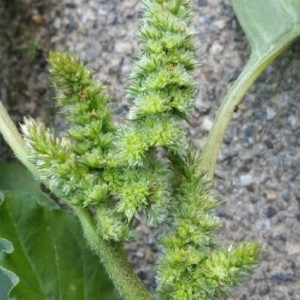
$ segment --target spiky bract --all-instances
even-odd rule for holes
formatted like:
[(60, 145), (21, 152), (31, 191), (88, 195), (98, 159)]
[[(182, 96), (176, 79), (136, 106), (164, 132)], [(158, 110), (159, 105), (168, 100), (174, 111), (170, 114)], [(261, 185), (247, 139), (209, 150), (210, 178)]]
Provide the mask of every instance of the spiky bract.
[(139, 60), (135, 63), (131, 77), (131, 85), (128, 90), (129, 96), (135, 101), (129, 112), (128, 118), (135, 121), (129, 129), (122, 132), (121, 143), (125, 150), (123, 154), (130, 164), (142, 164), (143, 159), (152, 147), (163, 147), (183, 157), (187, 149), (186, 135), (180, 123), (181, 119), (188, 117), (193, 108), (197, 89), (190, 73), (196, 63), (194, 57), (195, 48), (192, 39), (194, 33), (190, 26), (191, 16), (188, 1), (157, 1), (143, 1), (143, 9), (144, 13), (139, 35), (140, 39)]
[(204, 300), (226, 295), (232, 286), (237, 285), (255, 266), (259, 252), (258, 244), (250, 242), (228, 247), (218, 247), (212, 232), (220, 226), (219, 219), (211, 214), (211, 210), (218, 204), (211, 191), (211, 183), (199, 169), (200, 159), (197, 151), (190, 148), (186, 158), (183, 162), (179, 157), (172, 157), (177, 178), (175, 191), (176, 199), (171, 209), (172, 213), (172, 219), (170, 232), (160, 240), (163, 247), (163, 252), (159, 262), (157, 281), (160, 294), (163, 300), (167, 298), (177, 300), (187, 299)]

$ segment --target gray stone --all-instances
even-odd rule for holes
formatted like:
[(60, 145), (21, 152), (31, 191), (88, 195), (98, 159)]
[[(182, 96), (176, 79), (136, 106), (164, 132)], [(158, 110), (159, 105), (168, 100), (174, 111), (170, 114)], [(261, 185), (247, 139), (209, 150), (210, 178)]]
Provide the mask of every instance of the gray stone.
[(253, 178), (251, 174), (245, 174), (240, 176), (240, 181), (241, 185), (247, 187), (252, 185), (253, 183)]
[(271, 120), (275, 118), (277, 114), (275, 110), (271, 107), (267, 107), (266, 110), (266, 116), (267, 120)]

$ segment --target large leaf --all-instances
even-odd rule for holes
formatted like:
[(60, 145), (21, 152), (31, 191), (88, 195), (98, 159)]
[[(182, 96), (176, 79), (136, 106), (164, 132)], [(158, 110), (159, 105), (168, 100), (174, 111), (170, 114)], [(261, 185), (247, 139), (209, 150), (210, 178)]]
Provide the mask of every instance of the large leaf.
[[(82, 235), (81, 229), (77, 220), (73, 215), (57, 209), (53, 211), (44, 205), (40, 204), (36, 197), (40, 193), (37, 185), (28, 178), (22, 178), (19, 167), (15, 167), (15, 177), (19, 179), (17, 185), (23, 180), (28, 186), (20, 186), (20, 191), (3, 191), (0, 207), (0, 253), (0, 266), (6, 270), (6, 275), (1, 272), (0, 279), (6, 278), (2, 276), (9, 275), (14, 284), (18, 283), (14, 274), (19, 278), (19, 282), (10, 293), (10, 297), (22, 300), (55, 300), (59, 299), (66, 300), (82, 299), (89, 300), (97, 299), (110, 300), (118, 299), (111, 283), (97, 257), (93, 255), (87, 247)], [(2, 184), (9, 178), (8, 173), (4, 173), (0, 165), (0, 188), (8, 187), (9, 183)], [(8, 297), (4, 298), (3, 294), (9, 290), (7, 282), (1, 281), (0, 286), (0, 299), (8, 299)]]
[(297, 37), (300, 35), (300, 0), (250, 0), (233, 0), (233, 7), (238, 19), (246, 34), (252, 49), (252, 54), (259, 56), (264, 56), (269, 53), (281, 51)]
[(218, 112), (212, 129), (209, 134), (207, 141), (202, 151), (201, 167), (206, 170), (209, 176), (213, 177), (215, 167), (224, 136), (231, 120), (234, 112), (248, 90), (257, 78), (267, 66), (291, 44), (294, 40), (300, 36), (300, 0), (232, 0), (234, 10), (241, 25), (245, 32), (251, 46), (251, 55), (245, 67), (240, 75), (228, 92)]

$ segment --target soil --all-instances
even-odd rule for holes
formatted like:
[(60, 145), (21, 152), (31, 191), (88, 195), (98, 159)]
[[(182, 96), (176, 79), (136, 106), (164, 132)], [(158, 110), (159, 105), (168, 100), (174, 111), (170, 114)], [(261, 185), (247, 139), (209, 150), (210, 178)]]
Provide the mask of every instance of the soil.
[[(221, 243), (228, 244), (243, 240), (255, 239), (259, 242), (262, 250), (261, 261), (252, 276), (227, 299), (256, 299), (295, 300), (300, 299), (300, 155), (299, 147), (300, 135), (300, 45), (298, 41), (266, 69), (248, 93), (235, 115), (227, 132), (219, 158), (216, 173), (215, 188), (223, 204), (215, 211), (225, 226), (217, 233)], [(134, 0), (43, 1), (39, 0), (1, 0), (0, 5), (0, 97), (15, 122), (20, 122), (25, 115), (42, 118), (50, 126), (58, 128), (64, 125), (61, 116), (56, 112), (54, 95), (48, 73), (47, 54), (50, 49), (66, 51), (76, 54), (95, 71), (95, 76), (107, 85), (111, 98), (111, 105), (115, 113), (117, 121), (121, 121), (130, 104), (124, 94), (137, 46), (137, 33), (140, 1)], [(229, 0), (194, 0), (195, 12), (194, 24), (198, 34), (196, 38), (200, 47), (199, 55), (202, 65), (195, 73), (200, 89), (197, 101), (197, 108), (192, 116), (190, 132), (196, 144), (201, 148), (210, 129), (216, 112), (226, 92), (245, 64), (250, 52), (246, 39), (235, 17)], [(159, 252), (155, 242), (158, 232), (142, 225), (137, 225), (138, 242), (126, 244), (126, 249), (137, 273), (153, 292), (155, 285), (155, 261)], [(4, 142), (0, 139), (0, 155), (2, 159), (11, 160), (13, 155)]]

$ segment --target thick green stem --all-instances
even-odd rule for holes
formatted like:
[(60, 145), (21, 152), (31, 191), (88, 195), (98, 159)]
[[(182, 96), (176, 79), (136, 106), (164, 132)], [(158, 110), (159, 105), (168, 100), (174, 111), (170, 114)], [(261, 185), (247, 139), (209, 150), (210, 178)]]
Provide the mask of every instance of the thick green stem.
[(230, 89), (225, 98), (216, 116), (213, 127), (210, 132), (202, 153), (202, 160), (201, 162), (203, 167), (207, 172), (210, 177), (213, 178), (216, 163), (217, 159), (223, 140), (226, 131), (232, 118), (234, 110), (241, 101), (248, 89), (252, 84), (261, 72), (260, 68), (261, 64), (254, 64), (254, 59), (250, 58), (246, 66), (243, 71)]
[(37, 177), (37, 173), (33, 165), (28, 161), (25, 146), (22, 138), (15, 125), (9, 116), (1, 101), (0, 102), (0, 131), (2, 134), (5, 140), (11, 148), (13, 151), (15, 155), (28, 170), (36, 177)]
[(281, 47), (277, 47), (271, 51), (266, 51), (265, 55), (258, 55), (252, 54), (241, 74), (228, 92), (216, 116), (212, 130), (210, 132), (202, 153), (201, 168), (206, 171), (210, 178), (213, 178), (216, 164), (219, 153), (224, 137), (226, 131), (232, 118), (234, 112), (237, 107), (252, 84), (267, 66), (287, 48), (291, 41), (288, 43), (281, 43)]
[(125, 254), (121, 243), (114, 243), (103, 240), (97, 233), (92, 219), (87, 211), (81, 209), (76, 211), (76, 213), (80, 221), (86, 238), (91, 248), (100, 258), (116, 288), (124, 300), (153, 300), (152, 297), (133, 271), (132, 267), (129, 263)]

